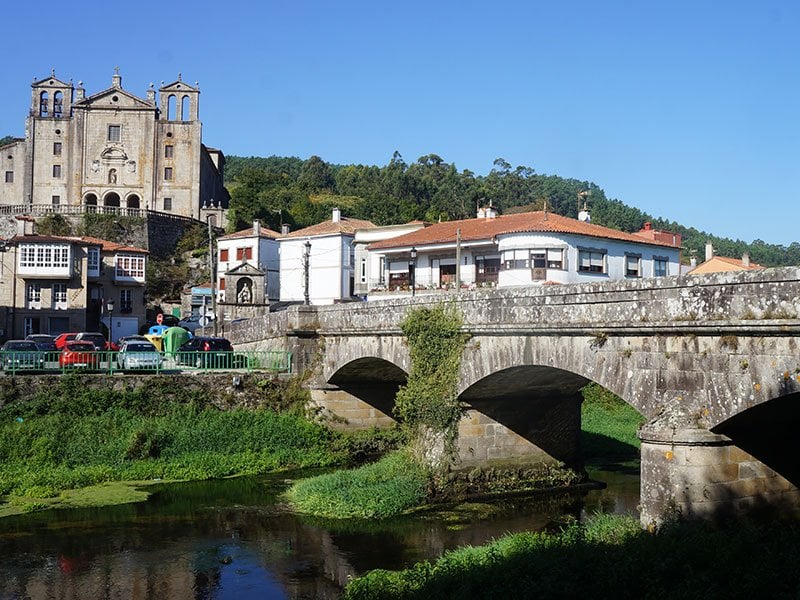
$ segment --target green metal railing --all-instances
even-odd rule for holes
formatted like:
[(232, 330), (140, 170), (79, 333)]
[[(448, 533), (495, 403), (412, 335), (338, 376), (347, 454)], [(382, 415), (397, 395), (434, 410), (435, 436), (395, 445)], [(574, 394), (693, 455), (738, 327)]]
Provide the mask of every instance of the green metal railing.
[(232, 352), (208, 351), (177, 352), (170, 354), (162, 352), (149, 352), (123, 353), (112, 351), (79, 352), (71, 358), (61, 352), (0, 351), (0, 365), (4, 373), (10, 375), (21, 373), (44, 372), (55, 373), (84, 371), (105, 373), (143, 371), (154, 372), (195, 370), (210, 371), (240, 371), (255, 372), (292, 373), (292, 352), (276, 351), (236, 351)]

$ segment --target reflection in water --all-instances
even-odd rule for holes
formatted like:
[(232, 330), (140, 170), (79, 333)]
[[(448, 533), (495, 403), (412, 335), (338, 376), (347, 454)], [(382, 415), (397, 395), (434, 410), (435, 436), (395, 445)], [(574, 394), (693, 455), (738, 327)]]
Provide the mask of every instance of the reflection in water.
[(0, 600), (16, 598), (72, 600), (103, 598), (129, 598), (135, 600), (186, 598), (204, 600), (264, 598), (338, 598), (347, 580), (373, 568), (398, 569), (424, 559), (437, 557), (448, 549), (467, 544), (477, 545), (509, 532), (542, 529), (567, 513), (580, 518), (596, 512), (635, 512), (639, 497), (638, 468), (634, 474), (623, 472), (591, 472), (593, 478), (609, 482), (609, 488), (578, 495), (497, 501), (482, 509), (488, 514), (477, 520), (472, 512), (443, 511), (381, 522), (331, 522), (299, 517), (287, 512), (277, 498), (288, 483), (281, 476), (163, 485), (147, 503), (92, 509), (51, 511), (0, 520)]

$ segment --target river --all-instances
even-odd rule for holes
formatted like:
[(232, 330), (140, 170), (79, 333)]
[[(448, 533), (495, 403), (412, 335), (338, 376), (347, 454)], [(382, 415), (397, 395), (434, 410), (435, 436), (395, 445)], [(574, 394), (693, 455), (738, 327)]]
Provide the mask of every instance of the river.
[(337, 599), (348, 580), (374, 568), (396, 569), (442, 554), (445, 550), (468, 544), (477, 545), (509, 532), (546, 529), (573, 517), (581, 519), (596, 512), (637, 514), (639, 486), (638, 467), (589, 472), (592, 478), (608, 483), (607, 489), (533, 499), (505, 499), (460, 508), (448, 507), (421, 515), (378, 522), (330, 522), (290, 514), (278, 497), (288, 484), (288, 475), (160, 485), (148, 502), (103, 508), (48, 511), (0, 520), (0, 600), (69, 600), (120, 599), (143, 600), (188, 599), (202, 600), (310, 598)]

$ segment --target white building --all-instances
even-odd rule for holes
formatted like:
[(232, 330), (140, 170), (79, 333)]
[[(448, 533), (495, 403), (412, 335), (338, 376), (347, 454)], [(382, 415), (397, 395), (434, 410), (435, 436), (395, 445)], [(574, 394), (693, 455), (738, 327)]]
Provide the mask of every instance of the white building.
[[(259, 221), (253, 221), (253, 227), (217, 238), (217, 280), (216, 285), (218, 301), (234, 303), (249, 279), (251, 296), (245, 304), (277, 301), (280, 297), (279, 251), (278, 244), (279, 233), (261, 226)], [(238, 281), (241, 290), (227, 290), (226, 274), (234, 271), (240, 274), (242, 265), (248, 265), (259, 272), (257, 277), (252, 277), (256, 271), (249, 270), (247, 278)], [(254, 287), (256, 281), (261, 281), (262, 290)]]
[(491, 209), (480, 209), (479, 218), (440, 223), (401, 236), (371, 244), (367, 249), (371, 254), (383, 259), (386, 271), (368, 283), (372, 289), (379, 288), (382, 280), (390, 291), (406, 293), (413, 281), (416, 290), (454, 287), (457, 279), (461, 286), (493, 286), (504, 287), (550, 283), (576, 283), (678, 275), (681, 254), (679, 234), (654, 230), (648, 224), (638, 233), (628, 233), (588, 223), (588, 213), (584, 213), (585, 220), (577, 220), (542, 211), (499, 216)]
[(342, 217), (339, 208), (334, 208), (330, 220), (290, 233), (280, 238), (280, 301), (305, 301), (307, 296), (310, 304), (330, 304), (354, 296), (354, 238), (357, 231), (376, 227), (370, 221)]
[(386, 268), (384, 256), (378, 253), (370, 253), (367, 249), (369, 245), (376, 242), (395, 238), (420, 229), (426, 225), (421, 221), (413, 221), (405, 224), (372, 227), (356, 230), (354, 240), (355, 273), (354, 294), (360, 297), (366, 297), (371, 290), (387, 288), (385, 278)]

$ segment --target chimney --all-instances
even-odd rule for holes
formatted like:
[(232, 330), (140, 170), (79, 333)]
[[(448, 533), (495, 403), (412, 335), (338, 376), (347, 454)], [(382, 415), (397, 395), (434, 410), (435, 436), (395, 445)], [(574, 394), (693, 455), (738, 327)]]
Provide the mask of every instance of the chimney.
[(285, 236), (289, 234), (290, 232), (290, 225), (288, 224), (282, 224), (281, 227), (281, 235)]
[(334, 208), (332, 211), (332, 222), (335, 223), (340, 223), (341, 221), (341, 212), (339, 208)]
[(749, 253), (745, 252), (742, 256), (742, 263), (743, 267), (748, 268), (751, 266)]
[(256, 237), (260, 237), (260, 232), (261, 234), (260, 227), (260, 223), (258, 220), (254, 220), (253, 223), (253, 235)]
[(694, 256), (690, 258), (690, 266), (691, 268), (695, 268), (697, 265), (697, 260)]
[(714, 251), (713, 246), (711, 242), (706, 242), (705, 247), (705, 260), (707, 261), (712, 259), (714, 255)]
[(31, 217), (17, 217), (17, 235), (21, 236), (32, 235), (34, 234), (34, 221)]

